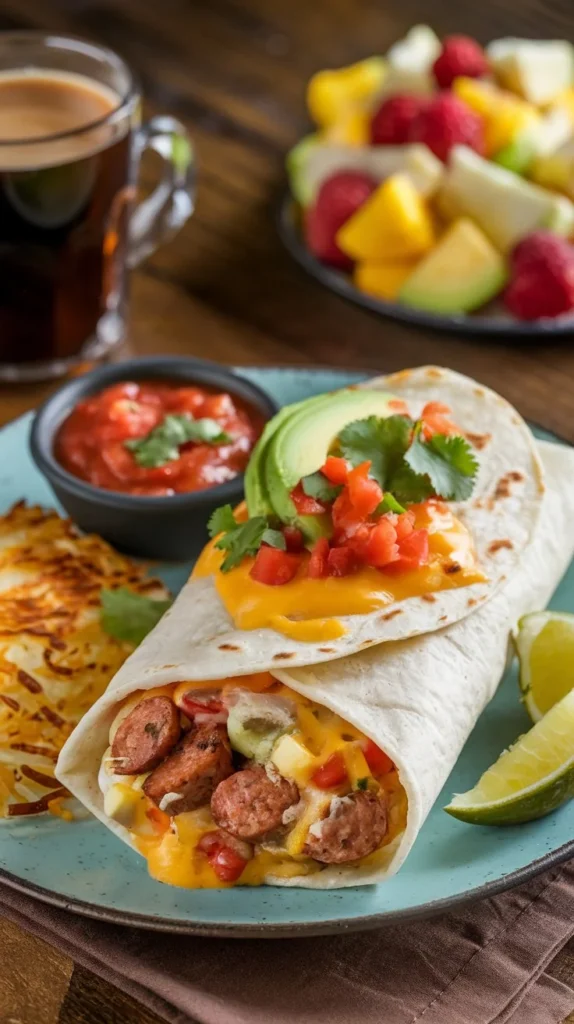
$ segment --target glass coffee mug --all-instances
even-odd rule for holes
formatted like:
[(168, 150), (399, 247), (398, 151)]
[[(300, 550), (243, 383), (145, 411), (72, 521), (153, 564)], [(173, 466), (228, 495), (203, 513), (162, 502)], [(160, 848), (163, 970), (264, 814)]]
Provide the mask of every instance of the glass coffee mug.
[[(127, 65), (114, 52), (85, 41), (30, 32), (0, 33), (0, 381), (38, 380), (59, 375), (83, 360), (101, 357), (124, 338), (128, 271), (184, 225), (193, 210), (194, 176), (192, 146), (185, 128), (174, 117), (156, 117), (141, 125), (141, 93)], [(163, 176), (152, 194), (137, 205), (135, 199), (139, 161), (145, 149), (153, 149), (163, 159)]]

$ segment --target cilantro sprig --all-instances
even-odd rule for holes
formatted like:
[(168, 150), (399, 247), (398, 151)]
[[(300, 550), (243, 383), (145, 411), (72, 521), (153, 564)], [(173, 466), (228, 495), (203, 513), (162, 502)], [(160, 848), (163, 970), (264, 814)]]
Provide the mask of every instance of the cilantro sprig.
[(102, 627), (107, 634), (117, 639), (138, 645), (153, 628), (172, 604), (172, 599), (154, 599), (130, 590), (124, 586), (116, 589), (102, 589), (100, 595), (101, 605), (100, 616)]
[(447, 500), (464, 501), (472, 492), (478, 465), (469, 443), (461, 436), (433, 435), (428, 441), (422, 438), (422, 424), (400, 414), (383, 419), (373, 416), (347, 425), (338, 437), (341, 454), (355, 467), (368, 459), (371, 463), (370, 475), (379, 483), (385, 494), (382, 511), (400, 511), (393, 504), (401, 506), (410, 503), (421, 502), (434, 495)]
[(142, 438), (131, 439), (124, 441), (124, 446), (131, 451), (137, 463), (144, 468), (158, 468), (179, 457), (179, 446), (189, 442), (205, 443), (215, 445), (227, 443), (232, 440), (231, 436), (223, 430), (216, 420), (209, 418), (193, 419), (186, 415), (168, 414), (161, 423)]
[(221, 565), (221, 571), (228, 572), (242, 561), (244, 557), (256, 554), (263, 543), (282, 550), (286, 550), (286, 541), (281, 531), (276, 528), (277, 524), (273, 517), (263, 516), (252, 517), (242, 524), (236, 522), (231, 505), (225, 505), (215, 510), (208, 522), (208, 532), (211, 538), (221, 535), (214, 546), (227, 553)]

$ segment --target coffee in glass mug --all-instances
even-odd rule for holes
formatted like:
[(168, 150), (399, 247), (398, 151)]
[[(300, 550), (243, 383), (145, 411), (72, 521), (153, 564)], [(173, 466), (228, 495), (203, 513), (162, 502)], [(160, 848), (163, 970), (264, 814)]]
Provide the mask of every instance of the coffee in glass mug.
[[(134, 265), (183, 224), (192, 211), (192, 150), (185, 128), (172, 118), (159, 116), (142, 127), (140, 117), (141, 97), (132, 75), (122, 60), (112, 52), (77, 39), (44, 36), (37, 33), (0, 33), (0, 380), (38, 379), (63, 373), (77, 362), (103, 355), (124, 338), (128, 266)], [(136, 207), (135, 190), (140, 155), (147, 146), (156, 150), (164, 159), (164, 176), (155, 192)]]

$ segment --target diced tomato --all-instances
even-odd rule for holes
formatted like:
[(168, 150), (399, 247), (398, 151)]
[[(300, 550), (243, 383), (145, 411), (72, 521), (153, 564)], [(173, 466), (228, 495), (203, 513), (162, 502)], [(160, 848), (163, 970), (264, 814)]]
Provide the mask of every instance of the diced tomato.
[(415, 520), (415, 514), (410, 510), (398, 515), (395, 526), (397, 541), (400, 542), (406, 537), (413, 532)]
[(250, 571), (250, 577), (257, 582), (272, 586), (285, 584), (291, 581), (296, 574), (301, 561), (300, 556), (266, 545), (262, 545), (257, 554), (253, 565)]
[(335, 752), (316, 770), (312, 776), (312, 781), (315, 786), (322, 789), (327, 789), (335, 787), (343, 783), (348, 779), (348, 775), (343, 755), (339, 752)]
[(352, 574), (359, 568), (359, 560), (355, 552), (348, 546), (332, 547), (329, 551), (327, 559), (327, 575), (333, 577), (344, 577)]
[(395, 767), (392, 761), (372, 740), (368, 739), (363, 747), (363, 754), (370, 770), (375, 775), (381, 775), (389, 772)]
[(363, 522), (357, 526), (352, 535), (346, 539), (345, 544), (353, 550), (361, 562), (367, 562), (366, 554), (368, 543), (372, 532), (374, 528), (374, 524)]
[(208, 691), (197, 691), (195, 696), (193, 689), (189, 693), (178, 699), (178, 705), (181, 709), (189, 718), (193, 718), (198, 714), (209, 714), (218, 715), (222, 713), (226, 710), (222, 701), (218, 695), (219, 691), (214, 691), (213, 697)]
[(374, 527), (370, 534), (365, 551), (365, 559), (369, 565), (378, 568), (383, 568), (398, 557), (399, 551), (397, 544), (397, 531), (392, 522), (386, 517), (382, 517)]
[(151, 805), (146, 811), (146, 816), (151, 823), (156, 832), (161, 835), (165, 833), (170, 828), (170, 820), (169, 815), (162, 811), (157, 806)]
[(325, 506), (314, 498), (309, 496), (304, 493), (301, 482), (291, 491), (290, 496), (296, 509), (298, 515), (315, 515), (325, 513)]
[(329, 543), (326, 537), (322, 537), (317, 540), (311, 552), (307, 572), (309, 578), (321, 578), (327, 576), (327, 561), (329, 553)]
[(449, 435), (458, 434), (461, 432), (450, 418), (451, 412), (449, 406), (439, 402), (429, 402), (424, 406), (421, 416), (423, 423), (423, 435), (427, 440), (437, 433)]
[(287, 525), (283, 527), (283, 532), (288, 552), (297, 553), (303, 550), (304, 544), (303, 532), (296, 527)]
[(416, 569), (428, 562), (429, 554), (429, 537), (427, 529), (414, 530), (399, 543), (399, 555), (397, 559), (385, 567), (385, 571), (392, 572), (398, 574)]
[(209, 858), (212, 868), (219, 879), (224, 882), (234, 882), (238, 880), (246, 866), (247, 861), (229, 847), (221, 846), (220, 849)]
[(353, 536), (364, 522), (364, 518), (352, 505), (346, 487), (335, 500), (331, 512), (334, 531), (334, 540), (341, 541)]
[(346, 486), (351, 504), (358, 514), (365, 518), (375, 510), (382, 500), (384, 494), (377, 482), (369, 477), (370, 461), (365, 461), (349, 472)]
[(219, 879), (224, 882), (233, 882), (239, 879), (248, 861), (236, 851), (222, 842), (220, 832), (210, 832), (201, 837), (197, 848), (207, 856), (213, 870)]
[(331, 483), (335, 485), (344, 485), (347, 479), (350, 467), (346, 459), (334, 456), (329, 456), (324, 464), (321, 468), (321, 472), (327, 479)]

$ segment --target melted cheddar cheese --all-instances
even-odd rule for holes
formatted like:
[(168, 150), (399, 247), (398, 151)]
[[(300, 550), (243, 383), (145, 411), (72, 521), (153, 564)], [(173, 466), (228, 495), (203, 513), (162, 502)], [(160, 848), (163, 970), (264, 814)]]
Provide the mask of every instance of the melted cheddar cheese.
[[(304, 556), (301, 567), (293, 580), (281, 586), (270, 586), (254, 581), (249, 574), (255, 559), (248, 557), (226, 574), (219, 570), (225, 553), (215, 547), (216, 540), (210, 542), (199, 557), (193, 575), (199, 577), (213, 575), (217, 591), (236, 627), (245, 630), (268, 627), (295, 640), (317, 642), (338, 639), (346, 630), (337, 617), (372, 612), (408, 598), (469, 585), (487, 580), (478, 565), (472, 539), (466, 527), (456, 518), (448, 505), (442, 502), (430, 502), (412, 509), (416, 512), (415, 527), (429, 530), (430, 559), (428, 564), (414, 571), (395, 575), (367, 567), (347, 577), (311, 579), (307, 577), (308, 554)], [(240, 507), (238, 518), (245, 518), (245, 510)]]

